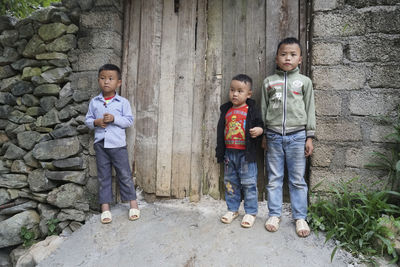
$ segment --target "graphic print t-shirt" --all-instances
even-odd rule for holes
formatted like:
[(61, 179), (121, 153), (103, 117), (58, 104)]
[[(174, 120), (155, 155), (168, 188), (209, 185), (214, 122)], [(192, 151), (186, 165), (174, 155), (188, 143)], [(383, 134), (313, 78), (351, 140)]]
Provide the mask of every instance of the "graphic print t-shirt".
[(225, 138), (225, 144), (226, 148), (243, 150), (246, 148), (245, 141), (245, 134), (246, 120), (248, 109), (248, 105), (237, 108), (233, 107), (229, 109), (225, 116), (225, 130), (224, 134)]

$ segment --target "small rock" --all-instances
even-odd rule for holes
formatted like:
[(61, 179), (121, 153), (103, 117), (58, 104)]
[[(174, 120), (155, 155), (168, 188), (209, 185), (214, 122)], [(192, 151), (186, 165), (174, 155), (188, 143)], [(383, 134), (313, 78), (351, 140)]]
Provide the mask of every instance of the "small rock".
[(66, 54), (62, 53), (55, 52), (51, 52), (49, 53), (37, 54), (36, 57), (36, 59), (41, 60), (63, 60), (68, 59), (68, 56)]
[(28, 229), (32, 229), (35, 233), (35, 237), (39, 236), (38, 225), (40, 220), (39, 215), (36, 211), (32, 210), (28, 210), (17, 214), (4, 221), (0, 222), (0, 248), (21, 244), (23, 241), (20, 236), (20, 231), (23, 226)]
[(16, 82), (21, 81), (21, 76), (19, 75), (17, 75), (15, 76), (1, 80), (0, 83), (0, 91), (4, 92), (8, 92), (12, 90), (11, 89)]
[(34, 76), (40, 76), (42, 72), (40, 68), (36, 67), (26, 67), (23, 69), (23, 73), (21, 79), (29, 81)]
[(39, 29), (38, 32), (40, 37), (45, 41), (49, 41), (55, 39), (59, 37), (65, 33), (67, 29), (67, 26), (61, 23), (55, 22), (57, 23), (46, 24), (42, 25)]
[(45, 112), (47, 112), (51, 110), (54, 107), (58, 100), (57, 97), (53, 96), (45, 96), (47, 97), (42, 97), (40, 100), (40, 105)]
[(75, 221), (71, 222), (69, 225), (70, 229), (74, 232), (80, 228), (80, 226), (81, 228), (83, 224)]
[(26, 151), (15, 145), (11, 143), (8, 147), (8, 148), (4, 156), (4, 158), (13, 160), (18, 159), (22, 159), (23, 157), (26, 153)]
[(79, 153), (81, 148), (79, 141), (77, 137), (72, 137), (70, 138), (66, 138), (47, 141), (36, 144), (33, 150), (33, 155), (36, 159), (41, 160), (54, 160), (67, 158), (75, 155)]
[(3, 51), (3, 56), (0, 56), (0, 65), (6, 65), (16, 61), (20, 58), (20, 56), (18, 52), (15, 48), (9, 47), (5, 47)]
[(56, 68), (45, 72), (41, 74), (41, 77), (45, 79), (48, 83), (61, 83), (66, 81), (66, 77), (72, 72), (72, 69), (69, 67), (65, 67), (67, 68)]
[(32, 152), (28, 152), (23, 158), (26, 164), (31, 167), (35, 168), (39, 168), (40, 166), (39, 162), (32, 156)]
[(58, 160), (53, 161), (53, 165), (57, 168), (67, 170), (82, 170), (85, 168), (83, 160), (81, 157), (73, 157), (75, 158), (70, 158)]
[(67, 82), (69, 83), (66, 83), (60, 91), (59, 94), (60, 100), (61, 98), (65, 98), (71, 96), (72, 96), (73, 92), (72, 88), (71, 87), (71, 82)]
[(22, 160), (14, 160), (13, 163), (11, 167), (11, 171), (14, 173), (16, 173), (29, 174), (32, 170), (32, 168), (26, 165), (24, 161)]
[(0, 188), (0, 205), (2, 205), (7, 203), (12, 200), (11, 199), (9, 194), (7, 190), (3, 188)]
[(20, 71), (27, 67), (38, 67), (42, 66), (43, 63), (40, 61), (32, 59), (24, 58), (23, 58), (11, 64), (11, 67), (16, 70)]
[(60, 123), (60, 121), (58, 117), (58, 113), (56, 109), (52, 109), (44, 115), (42, 119), (41, 126), (48, 127), (50, 127)]
[(34, 35), (29, 41), (26, 46), (22, 54), (25, 57), (29, 58), (33, 58), (38, 54), (44, 53), (46, 49), (45, 50), (45, 45), (43, 41), (39, 36), (40, 35)]
[(33, 95), (31, 94), (26, 94), (22, 96), (22, 104), (29, 107), (38, 106), (40, 102), (38, 101), (40, 100)]
[(55, 104), (56, 109), (59, 110), (60, 110), (69, 104), (73, 102), (73, 101), (72, 97), (65, 97), (61, 98), (60, 96), (59, 102), (58, 100)]
[(32, 83), (25, 81), (17, 81), (16, 84), (15, 82), (11, 88), (11, 93), (15, 96), (21, 96), (25, 94), (29, 94), (33, 92), (33, 87)]
[(8, 46), (13, 47), (18, 39), (19, 35), (17, 30), (4, 30), (0, 36), (0, 42), (3, 46), (4, 47)]
[(47, 51), (62, 52), (67, 52), (70, 50), (75, 48), (76, 46), (76, 39), (75, 35), (71, 34), (67, 34), (62, 36), (61, 37), (46, 45), (46, 47)]
[(65, 127), (58, 128), (49, 134), (55, 139), (59, 139), (60, 138), (76, 136), (78, 133), (76, 130), (76, 128), (72, 126), (63, 126)]
[(16, 105), (16, 97), (14, 97), (11, 93), (7, 92), (0, 92), (0, 104), (14, 106)]
[(37, 202), (30, 200), (29, 201), (23, 200), (24, 202), (20, 204), (7, 208), (0, 210), (0, 215), (12, 215), (25, 211), (29, 210), (36, 209), (37, 205)]
[(27, 176), (23, 174), (1, 174), (0, 177), (0, 186), (2, 187), (14, 189), (22, 188), (27, 186), (28, 184), (27, 180)]
[(27, 180), (29, 184), (29, 188), (34, 192), (38, 192), (47, 191), (57, 187), (57, 185), (52, 181), (48, 180), (43, 169), (37, 169), (30, 173)]
[(40, 203), (38, 206), (38, 208), (40, 216), (40, 220), (39, 227), (41, 232), (43, 236), (47, 236), (48, 234), (48, 227), (47, 222), (50, 220), (55, 219), (59, 211), (59, 209), (57, 209), (49, 205)]
[(58, 96), (59, 92), (61, 89), (58, 85), (54, 84), (44, 84), (35, 88), (33, 94), (36, 96), (42, 97), (43, 96)]
[(11, 67), (10, 65), (5, 65), (7, 66), (0, 66), (0, 80), (14, 76), (16, 73)]
[(60, 222), (69, 220), (82, 222), (85, 221), (85, 214), (83, 211), (72, 209), (62, 209), (60, 213), (57, 216), (57, 218)]
[(52, 190), (48, 195), (47, 200), (48, 203), (58, 207), (61, 208), (79, 208), (79, 204), (83, 202), (83, 203), (87, 202), (84, 199), (84, 195), (83, 188), (80, 186), (72, 183), (68, 183), (61, 186), (57, 188)]
[(45, 171), (45, 175), (48, 179), (58, 181), (62, 181), (71, 182), (82, 185), (85, 185), (86, 181), (86, 177), (85, 172), (79, 171)]

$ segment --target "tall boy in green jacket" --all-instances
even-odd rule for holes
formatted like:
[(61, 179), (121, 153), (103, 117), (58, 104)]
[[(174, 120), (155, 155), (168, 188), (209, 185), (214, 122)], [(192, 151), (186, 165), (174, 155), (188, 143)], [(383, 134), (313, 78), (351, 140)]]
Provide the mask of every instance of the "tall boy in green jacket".
[(285, 38), (278, 46), (276, 57), (277, 73), (264, 79), (261, 104), (263, 121), (266, 128), (266, 135), (266, 161), (268, 176), (268, 182), (267, 186), (269, 217), (265, 225), (267, 230), (273, 232), (278, 231), (282, 207), (282, 190), (285, 162), (288, 170), (289, 188), (293, 217), (296, 221), (296, 233), (301, 237), (306, 237), (311, 233), (306, 221), (307, 211), (307, 196), (308, 188), (304, 178), (306, 162), (306, 158), (313, 153), (313, 141), (315, 130), (315, 117), (314, 94), (311, 80), (307, 77), (300, 74), (298, 66), (302, 61), (300, 42), (294, 38)]

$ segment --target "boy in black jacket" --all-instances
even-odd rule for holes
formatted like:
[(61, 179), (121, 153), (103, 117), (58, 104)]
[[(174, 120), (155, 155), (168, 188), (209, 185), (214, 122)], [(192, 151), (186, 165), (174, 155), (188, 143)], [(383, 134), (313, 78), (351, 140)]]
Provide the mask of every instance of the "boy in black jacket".
[(241, 191), (243, 190), (245, 215), (241, 223), (241, 227), (250, 228), (254, 223), (258, 208), (257, 175), (256, 151), (257, 141), (263, 132), (263, 124), (260, 112), (255, 106), (255, 101), (250, 98), (252, 94), (252, 79), (248, 76), (244, 74), (240, 74), (232, 78), (229, 96), (230, 102), (223, 104), (220, 108), (221, 113), (217, 130), (217, 139), (216, 156), (219, 163), (224, 161), (225, 165), (224, 179), (225, 189), (225, 197), (228, 209), (227, 213), (221, 217), (221, 221), (228, 224), (232, 222), (239, 214), (238, 210), (241, 202)]

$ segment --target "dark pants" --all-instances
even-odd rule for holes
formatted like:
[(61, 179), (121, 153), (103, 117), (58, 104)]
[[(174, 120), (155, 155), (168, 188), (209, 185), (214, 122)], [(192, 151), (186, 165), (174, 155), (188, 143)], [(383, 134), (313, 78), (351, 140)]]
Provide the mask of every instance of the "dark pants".
[(97, 172), (99, 184), (99, 203), (104, 204), (111, 203), (113, 198), (112, 197), (112, 166), (114, 166), (119, 181), (121, 198), (122, 201), (136, 200), (136, 193), (132, 177), (131, 168), (130, 170), (128, 155), (126, 147), (112, 148), (104, 148), (104, 141), (101, 141), (94, 144), (94, 148), (96, 155)]

